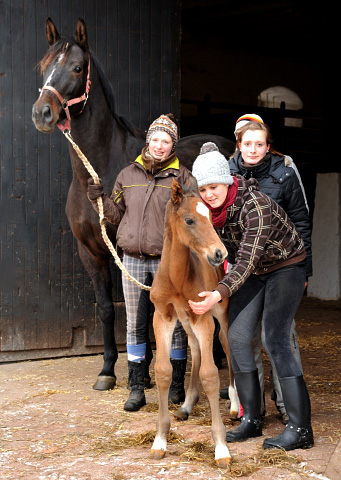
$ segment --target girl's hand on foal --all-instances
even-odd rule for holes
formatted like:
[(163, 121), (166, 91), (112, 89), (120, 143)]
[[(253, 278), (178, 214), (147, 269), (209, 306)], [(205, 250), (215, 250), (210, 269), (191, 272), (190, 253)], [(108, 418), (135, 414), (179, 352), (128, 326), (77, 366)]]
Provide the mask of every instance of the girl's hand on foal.
[(204, 298), (206, 299), (201, 302), (196, 302), (189, 300), (188, 303), (191, 308), (195, 314), (201, 315), (205, 313), (210, 310), (213, 306), (221, 300), (221, 296), (219, 292), (217, 291), (203, 291), (198, 294), (199, 297), (206, 297)]

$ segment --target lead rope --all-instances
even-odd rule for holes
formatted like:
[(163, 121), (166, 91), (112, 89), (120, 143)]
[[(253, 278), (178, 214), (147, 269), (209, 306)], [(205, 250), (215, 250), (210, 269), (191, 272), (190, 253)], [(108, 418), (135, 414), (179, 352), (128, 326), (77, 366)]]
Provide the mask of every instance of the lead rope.
[[(117, 265), (123, 273), (129, 280), (137, 285), (142, 289), (150, 291), (152, 287), (141, 284), (138, 280), (131, 276), (122, 263), (114, 247), (107, 234), (106, 229), (106, 224), (107, 220), (104, 216), (103, 211), (103, 201), (102, 197), (97, 197), (97, 203), (99, 214), (99, 221), (101, 229), (102, 236), (105, 243), (109, 249), (114, 258)], [(82, 161), (85, 167), (90, 174), (93, 179), (95, 184), (100, 184), (99, 178), (96, 172), (86, 157), (82, 152), (78, 146), (73, 140), (70, 131), (63, 131), (64, 135), (72, 145), (78, 156)]]

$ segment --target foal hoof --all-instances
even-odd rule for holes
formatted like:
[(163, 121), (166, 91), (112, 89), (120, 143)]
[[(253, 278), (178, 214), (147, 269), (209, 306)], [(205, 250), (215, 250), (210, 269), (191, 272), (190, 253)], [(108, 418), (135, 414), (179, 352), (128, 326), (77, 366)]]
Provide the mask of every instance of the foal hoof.
[(116, 383), (116, 376), (98, 376), (97, 380), (93, 386), (93, 389), (102, 391), (109, 390), (113, 389), (115, 387)]
[(216, 462), (216, 464), (219, 468), (226, 469), (230, 470), (231, 462), (231, 458), (229, 457), (223, 457), (225, 458), (220, 458), (215, 460)]
[(160, 449), (152, 449), (149, 456), (152, 459), (159, 460), (165, 457), (165, 451)]
[(173, 413), (173, 416), (179, 420), (186, 421), (188, 419), (189, 415), (186, 411), (180, 408), (180, 409)]

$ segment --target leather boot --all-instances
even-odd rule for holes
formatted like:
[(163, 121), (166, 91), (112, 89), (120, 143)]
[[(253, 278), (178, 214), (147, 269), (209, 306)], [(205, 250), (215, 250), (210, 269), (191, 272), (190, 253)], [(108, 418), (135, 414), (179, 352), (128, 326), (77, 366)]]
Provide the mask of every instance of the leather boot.
[(185, 394), (184, 383), (185, 375), (186, 371), (187, 359), (181, 360), (177, 360), (171, 359), (171, 363), (173, 368), (172, 381), (169, 392), (169, 401), (175, 404), (179, 404), (185, 402)]
[(236, 428), (227, 432), (226, 437), (226, 442), (238, 442), (243, 441), (249, 438), (261, 436), (262, 432), (260, 411), (261, 403), (261, 394), (258, 373), (257, 369), (250, 372), (241, 372), (235, 373), (235, 381), (240, 402), (243, 408), (243, 415), (240, 420), (240, 425)]
[(146, 405), (146, 401), (144, 391), (145, 361), (138, 362), (134, 362), (128, 361), (129, 376), (130, 392), (129, 397), (124, 406), (124, 410), (129, 411), (138, 411), (142, 406)]
[(287, 377), (279, 379), (283, 396), (283, 399), (286, 411), (289, 417), (289, 421), (285, 429), (280, 435), (270, 438), (265, 439), (263, 446), (264, 449), (273, 448), (281, 448), (287, 451), (299, 448), (311, 448), (314, 444), (313, 432), (311, 425), (311, 410), (310, 399), (304, 379), (302, 375), (295, 377)]

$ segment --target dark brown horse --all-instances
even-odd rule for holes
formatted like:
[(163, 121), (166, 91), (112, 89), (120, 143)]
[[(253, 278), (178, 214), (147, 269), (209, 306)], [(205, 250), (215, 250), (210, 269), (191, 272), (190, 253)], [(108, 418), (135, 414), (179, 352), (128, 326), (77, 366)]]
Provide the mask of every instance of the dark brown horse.
[[(96, 58), (89, 48), (86, 27), (84, 21), (80, 19), (77, 24), (75, 37), (61, 38), (52, 20), (48, 18), (46, 22), (46, 36), (50, 47), (40, 63), (44, 86), (32, 110), (32, 118), (36, 128), (42, 132), (50, 133), (57, 127), (65, 128), (59, 123), (66, 119), (65, 127), (72, 130), (72, 137), (101, 179), (106, 192), (110, 194), (118, 172), (137, 157), (145, 143), (145, 134), (116, 113), (113, 90)], [(73, 147), (69, 145), (73, 174), (66, 205), (66, 214), (73, 233), (77, 240), (80, 258), (92, 280), (104, 339), (104, 365), (93, 388), (103, 390), (113, 388), (116, 382), (114, 366), (118, 356), (114, 333), (114, 310), (112, 296), (112, 282), (109, 263), (112, 256), (102, 238), (97, 215), (87, 197), (87, 182), (89, 174), (77, 155)], [(177, 150), (177, 154), (181, 162), (190, 168), (204, 142), (213, 141), (218, 145), (221, 152), (227, 156), (233, 151), (233, 143), (224, 138), (207, 135), (197, 135), (180, 140)], [(108, 223), (108, 235), (115, 244), (116, 227)]]
[[(156, 341), (156, 353), (155, 376), (158, 389), (159, 407), (156, 437), (151, 452), (151, 458), (161, 459), (165, 454), (170, 423), (168, 408), (168, 394), (172, 378), (172, 369), (170, 358), (171, 340), (176, 321), (180, 320), (187, 334), (192, 358), (192, 368), (189, 386), (186, 392), (185, 402), (174, 415), (185, 421), (199, 398), (199, 378), (209, 400), (212, 417), (212, 434), (215, 445), (215, 460), (219, 467), (229, 468), (230, 456), (226, 443), (226, 433), (219, 410), (219, 375), (213, 359), (213, 339), (215, 327), (213, 316), (219, 321), (221, 327), (219, 337), (230, 366), (230, 356), (227, 338), (228, 309), (228, 298), (218, 303), (208, 312), (202, 315), (196, 315), (189, 306), (188, 300), (199, 301), (198, 292), (213, 290), (224, 275), (223, 263), (227, 254), (225, 246), (220, 240), (211, 223), (209, 210), (198, 196), (196, 182), (186, 190), (173, 179), (171, 198), (167, 204), (165, 220), (164, 243), (160, 264), (152, 286), (150, 297), (155, 307), (153, 323)], [(230, 387), (229, 391), (231, 402), (230, 415), (236, 418), (238, 411), (238, 403), (233, 386), (234, 382), (232, 370), (230, 370)]]

